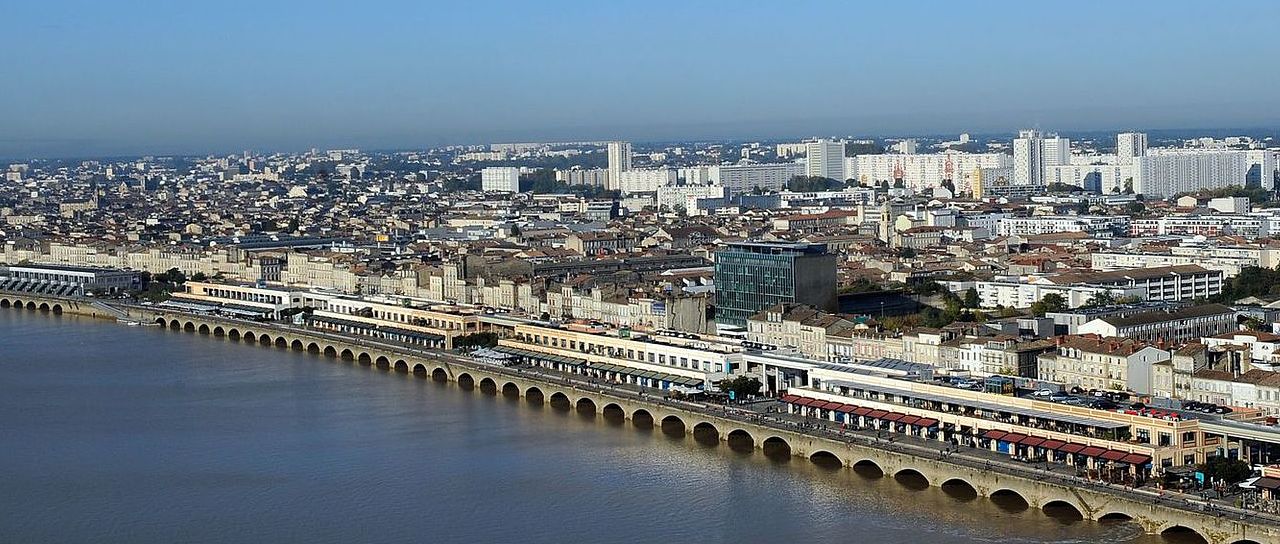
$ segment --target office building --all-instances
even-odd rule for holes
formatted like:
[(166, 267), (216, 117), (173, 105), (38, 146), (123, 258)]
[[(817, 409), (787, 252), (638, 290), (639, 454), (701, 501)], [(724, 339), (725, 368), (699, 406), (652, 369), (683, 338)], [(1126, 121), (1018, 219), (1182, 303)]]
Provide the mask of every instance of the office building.
[(749, 242), (731, 243), (727, 248), (716, 253), (714, 272), (717, 305), (716, 318), (720, 325), (746, 327), (748, 318), (764, 309), (780, 303), (798, 303), (809, 304), (822, 311), (833, 312), (837, 311), (836, 284), (836, 255), (828, 253), (826, 244)]

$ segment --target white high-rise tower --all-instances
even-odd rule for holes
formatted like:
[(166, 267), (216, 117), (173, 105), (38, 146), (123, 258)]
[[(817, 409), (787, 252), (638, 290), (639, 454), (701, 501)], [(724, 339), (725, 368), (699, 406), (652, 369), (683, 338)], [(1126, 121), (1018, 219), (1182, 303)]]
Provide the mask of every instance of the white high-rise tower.
[(1147, 137), (1146, 133), (1132, 132), (1117, 134), (1117, 149), (1116, 147), (1117, 161), (1120, 164), (1132, 164), (1136, 158), (1142, 157), (1146, 155), (1147, 145)]
[(1014, 140), (1013, 145), (1014, 156), (1012, 181), (1014, 185), (1043, 185), (1043, 137), (1037, 130), (1022, 130)]
[(844, 142), (821, 139), (814, 142), (806, 143), (806, 175), (824, 177), (840, 181), (845, 181)]
[(630, 142), (617, 141), (607, 143), (608, 165), (608, 184), (606, 188), (616, 190), (620, 188), (622, 173), (631, 170), (632, 148)]

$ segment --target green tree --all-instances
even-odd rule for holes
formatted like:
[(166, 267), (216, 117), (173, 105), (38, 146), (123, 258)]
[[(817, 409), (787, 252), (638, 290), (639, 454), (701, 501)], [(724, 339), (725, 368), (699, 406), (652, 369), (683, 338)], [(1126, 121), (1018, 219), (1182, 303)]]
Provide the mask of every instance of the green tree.
[(203, 272), (198, 271), (192, 275), (191, 280), (199, 282), (207, 281), (207, 275)]
[(788, 189), (794, 192), (814, 192), (836, 190), (844, 187), (844, 183), (833, 179), (819, 176), (794, 176), (788, 182)]
[(1033, 303), (1030, 308), (1032, 314), (1038, 317), (1043, 316), (1047, 313), (1052, 312), (1059, 312), (1067, 309), (1067, 304), (1064, 298), (1060, 295), (1056, 293), (1050, 293), (1043, 296), (1040, 300)]
[(965, 291), (963, 298), (964, 306), (968, 308), (979, 308), (981, 302), (979, 294), (975, 287), (971, 287)]
[(1204, 473), (1206, 477), (1212, 480), (1220, 480), (1230, 484), (1242, 481), (1252, 475), (1252, 469), (1249, 464), (1241, 460), (1222, 457), (1212, 457), (1199, 466), (1199, 470)]
[(1094, 294), (1084, 303), (1083, 307), (1088, 308), (1107, 306), (1116, 304), (1116, 299), (1109, 291), (1103, 291)]
[(732, 391), (734, 395), (735, 399), (743, 399), (752, 396), (759, 395), (762, 388), (762, 384), (760, 380), (754, 377), (742, 375), (735, 378), (722, 380), (718, 384), (719, 389), (723, 392), (727, 394)]

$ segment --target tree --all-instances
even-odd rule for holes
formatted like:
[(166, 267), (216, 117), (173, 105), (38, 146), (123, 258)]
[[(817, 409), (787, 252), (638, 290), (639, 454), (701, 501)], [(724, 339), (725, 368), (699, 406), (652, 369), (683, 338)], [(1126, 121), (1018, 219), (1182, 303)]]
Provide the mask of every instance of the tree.
[(968, 308), (980, 308), (980, 297), (978, 292), (975, 287), (971, 287), (965, 291), (963, 298), (964, 306)]
[(844, 183), (830, 178), (819, 176), (802, 176), (798, 175), (791, 178), (788, 182), (788, 190), (795, 192), (814, 192), (834, 190), (844, 188)]
[(521, 175), (519, 183), (521, 192), (531, 192), (538, 194), (563, 193), (567, 191), (568, 186), (563, 182), (556, 179), (554, 170), (547, 168), (541, 168), (530, 174)]
[(1038, 301), (1032, 304), (1030, 308), (1032, 314), (1038, 317), (1043, 316), (1047, 313), (1052, 312), (1059, 312), (1067, 309), (1067, 304), (1064, 298), (1060, 295), (1056, 293), (1050, 293), (1045, 295)]
[(1199, 466), (1199, 471), (1204, 473), (1207, 479), (1223, 481), (1229, 484), (1242, 481), (1252, 475), (1252, 469), (1249, 464), (1241, 460), (1222, 457), (1212, 457)]
[(1125, 179), (1124, 186), (1124, 194), (1134, 194), (1134, 186), (1133, 179), (1134, 178), (1130, 177)]
[(206, 281), (208, 279), (206, 274), (202, 272), (198, 271), (192, 275), (191, 280), (195, 281), (200, 282)]
[(732, 392), (735, 399), (743, 399), (752, 396), (759, 395), (763, 385), (760, 380), (754, 377), (742, 375), (735, 378), (723, 380), (719, 382), (718, 386), (721, 391), (727, 394)]
[(1102, 291), (1097, 293), (1096, 293), (1086, 300), (1082, 307), (1089, 308), (1108, 306), (1116, 304), (1116, 298), (1108, 291)]

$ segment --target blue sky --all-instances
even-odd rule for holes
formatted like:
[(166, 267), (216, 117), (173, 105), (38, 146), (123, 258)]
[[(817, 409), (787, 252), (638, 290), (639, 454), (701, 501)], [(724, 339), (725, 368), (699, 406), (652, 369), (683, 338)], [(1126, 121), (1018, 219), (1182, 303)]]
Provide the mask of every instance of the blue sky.
[(823, 134), (874, 135), (1012, 131), (1027, 126), (1055, 129), (1262, 127), (1280, 125), (1280, 57), (1275, 56), (1280, 1), (875, 2), (758, 1), (529, 2), (270, 2), (14, 1), (0, 9), (0, 157), (281, 150), (315, 147), (415, 148), (447, 143), (571, 139), (773, 138)]

